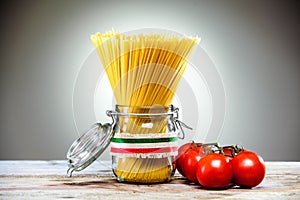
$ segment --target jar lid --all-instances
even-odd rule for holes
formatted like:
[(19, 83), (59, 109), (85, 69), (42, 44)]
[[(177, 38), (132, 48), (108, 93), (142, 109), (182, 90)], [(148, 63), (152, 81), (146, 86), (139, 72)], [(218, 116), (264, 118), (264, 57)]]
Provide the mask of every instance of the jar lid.
[(112, 124), (107, 123), (103, 125), (99, 123), (94, 124), (94, 125), (72, 144), (67, 153), (68, 165), (69, 168), (67, 172), (67, 176), (71, 177), (73, 171), (80, 171), (87, 167), (93, 162), (103, 153), (110, 143), (115, 131), (114, 130), (114, 123)]

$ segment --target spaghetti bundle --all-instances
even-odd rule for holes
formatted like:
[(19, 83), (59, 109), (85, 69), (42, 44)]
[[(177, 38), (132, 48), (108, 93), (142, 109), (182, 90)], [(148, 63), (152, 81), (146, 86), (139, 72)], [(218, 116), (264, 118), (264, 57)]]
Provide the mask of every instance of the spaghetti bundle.
[[(104, 34), (98, 33), (91, 36), (92, 41), (102, 62), (114, 93), (115, 98), (118, 105), (126, 105), (126, 112), (133, 113), (159, 113), (166, 112), (166, 109), (171, 103), (182, 76), (188, 64), (187, 58), (191, 53), (198, 41), (198, 38), (183, 37), (172, 35), (167, 33), (157, 34), (150, 34), (128, 35), (117, 33), (111, 31)], [(120, 158), (117, 168), (115, 172), (117, 176), (131, 182), (135, 180), (139, 182), (160, 182), (169, 176), (172, 164), (168, 158), (142, 158), (134, 157), (128, 157)], [(152, 134), (166, 134), (167, 118), (153, 118), (145, 116), (146, 117), (129, 117), (125, 119), (120, 118), (120, 134), (143, 134), (147, 135)], [(145, 127), (143, 125), (151, 122), (151, 128)], [(152, 106), (160, 106), (155, 109)]]

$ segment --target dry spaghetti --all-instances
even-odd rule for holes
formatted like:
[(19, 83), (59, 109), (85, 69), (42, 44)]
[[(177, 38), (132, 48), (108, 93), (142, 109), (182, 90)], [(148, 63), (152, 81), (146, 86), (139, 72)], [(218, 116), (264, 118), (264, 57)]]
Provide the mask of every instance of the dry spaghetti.
[[(188, 64), (187, 58), (191, 53), (198, 41), (198, 38), (194, 38), (172, 35), (167, 33), (157, 34), (150, 34), (128, 35), (117, 33), (111, 31), (104, 34), (96, 33), (90, 37), (96, 49), (105, 69), (115, 96), (118, 105), (124, 105), (129, 106), (127, 112), (136, 113), (146, 113), (153, 112), (152, 106), (156, 105), (160, 105), (162, 110), (156, 112), (166, 112), (166, 106), (170, 105), (181, 78)], [(172, 170), (172, 161), (166, 157), (158, 158), (150, 158), (151, 156), (144, 158), (131, 156), (128, 157), (118, 158), (118, 165), (115, 171), (116, 175), (126, 181), (133, 182), (161, 182), (168, 179)], [(142, 134), (147, 135), (155, 133), (159, 136), (166, 134), (167, 118), (158, 118), (154, 119), (149, 117), (129, 117), (125, 119), (120, 118), (120, 135), (125, 134)], [(143, 124), (152, 123), (151, 129), (143, 127)]]

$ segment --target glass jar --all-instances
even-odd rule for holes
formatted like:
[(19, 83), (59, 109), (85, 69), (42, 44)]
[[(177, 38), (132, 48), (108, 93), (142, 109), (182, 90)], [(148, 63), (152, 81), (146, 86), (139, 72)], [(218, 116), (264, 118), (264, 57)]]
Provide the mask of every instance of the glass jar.
[(116, 131), (111, 143), (112, 167), (114, 173), (118, 181), (123, 182), (148, 183), (155, 183), (166, 182), (170, 180), (175, 171), (175, 157), (177, 154), (177, 149), (178, 131), (175, 127), (173, 116), (173, 107), (152, 106), (151, 107), (143, 106), (126, 106), (116, 105), (116, 112), (110, 113), (116, 117)]
[(122, 182), (150, 184), (151, 183), (160, 183), (170, 181), (175, 171), (175, 158), (177, 154), (177, 144), (178, 138), (183, 139), (185, 135), (181, 127), (191, 128), (178, 120), (178, 109), (172, 105), (168, 107), (158, 106), (128, 106), (116, 105), (115, 110), (107, 111), (107, 115), (112, 118), (112, 123), (107, 123), (103, 125), (101, 123), (97, 123), (90, 129), (72, 144), (67, 154), (69, 164), (68, 175), (71, 176), (74, 171), (79, 171), (84, 169), (100, 156), (107, 147), (111, 144), (110, 152), (112, 157), (112, 169), (118, 181)]

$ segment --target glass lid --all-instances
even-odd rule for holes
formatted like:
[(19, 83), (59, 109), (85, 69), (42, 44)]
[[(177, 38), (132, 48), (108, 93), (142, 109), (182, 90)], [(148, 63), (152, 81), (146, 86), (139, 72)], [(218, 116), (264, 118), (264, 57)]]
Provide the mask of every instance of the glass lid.
[(114, 123), (112, 124), (107, 123), (103, 125), (100, 123), (96, 123), (87, 131), (79, 138), (72, 144), (67, 153), (68, 164), (69, 170), (68, 168), (67, 175), (71, 178), (73, 171), (80, 171), (87, 167), (101, 155), (109, 145), (114, 134)]

